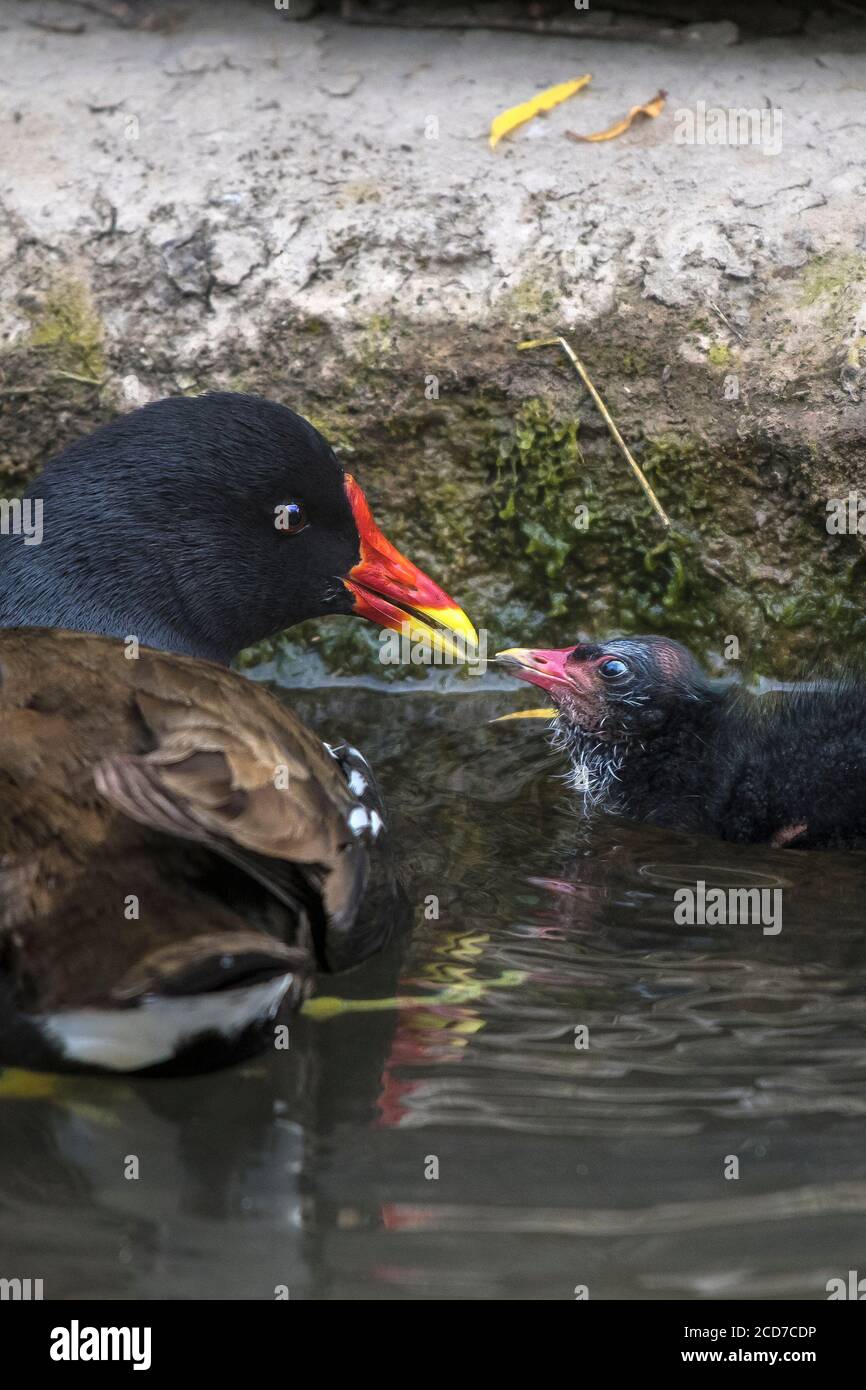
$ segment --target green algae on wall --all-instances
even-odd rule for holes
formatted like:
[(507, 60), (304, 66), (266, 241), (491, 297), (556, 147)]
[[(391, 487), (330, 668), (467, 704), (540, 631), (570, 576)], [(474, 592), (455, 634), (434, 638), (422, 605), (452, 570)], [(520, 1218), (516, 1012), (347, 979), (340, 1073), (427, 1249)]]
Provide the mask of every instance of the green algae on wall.
[(534, 398), (521, 407), (509, 433), (499, 440), (493, 459), (495, 471), (494, 491), (500, 502), (498, 516), (515, 539), (516, 545), (534, 572), (541, 573), (551, 586), (547, 606), (550, 616), (562, 615), (567, 609), (567, 596), (557, 582), (590, 517), (589, 505), (582, 482), (587, 468), (578, 441), (578, 420), (556, 421), (547, 402)]
[[(355, 353), (346, 357), (340, 337), (315, 320), (295, 340), (310, 343), (307, 366), (276, 377), (272, 353), (201, 362), (188, 389), (244, 389), (287, 401), (319, 427), (363, 485), (384, 532), (459, 601), (488, 636), (489, 648), (519, 644), (554, 645), (614, 631), (668, 632), (704, 655), (721, 650), (729, 633), (739, 637), (745, 659), (766, 673), (790, 673), (802, 659), (866, 646), (866, 619), (860, 596), (866, 571), (857, 537), (827, 538), (814, 483), (827, 472), (825, 457), (811, 457), (803, 441), (780, 452), (732, 434), (727, 425), (713, 437), (683, 429), (652, 433), (649, 417), (627, 412), (620, 426), (675, 524), (672, 534), (660, 530), (630, 471), (584, 399), (572, 408), (572, 387), (526, 367), (516, 384), (506, 357), (452, 382), (453, 341), (438, 340), (419, 354), (389, 319), (379, 316), (360, 324)], [(80, 385), (105, 378), (102, 326), (83, 283), (58, 280), (35, 310), (19, 368), (31, 417), (44, 418), (34, 402), (62, 400), (70, 438), (82, 431), (95, 394)], [(363, 623), (343, 619), (316, 623), (247, 654), (245, 661), (316, 651), (330, 671), (399, 680), (422, 672), (379, 665), (377, 632)], [(600, 381), (659, 378), (666, 354), (609, 337), (593, 347), (594, 374)], [(863, 261), (817, 259), (803, 273), (804, 296), (831, 309)], [(708, 333), (707, 382), (739, 355)], [(434, 400), (424, 394), (431, 373), (448, 387)], [(485, 349), (482, 339), (471, 350), (474, 362)], [(98, 409), (112, 409), (103, 390)], [(30, 391), (34, 368), (39, 395)]]
[[(822, 516), (788, 493), (813, 467), (808, 457), (786, 461), (786, 517), (779, 533), (762, 518), (761, 507), (775, 508), (777, 483), (757, 472), (748, 444), (728, 456), (695, 435), (670, 431), (634, 441), (634, 451), (675, 524), (669, 533), (660, 528), (622, 457), (604, 435), (583, 433), (575, 415), (558, 414), (550, 398), (530, 397), (512, 410), (477, 393), (451, 400), (440, 409), (408, 408), (383, 423), (375, 440), (343, 416), (309, 414), (328, 437), (341, 424), (357, 452), (350, 465), (362, 481), (385, 532), (464, 606), (478, 627), (487, 631), (489, 652), (508, 645), (556, 645), (613, 632), (659, 632), (680, 639), (704, 659), (724, 650), (728, 636), (738, 637), (742, 665), (766, 674), (796, 673), (806, 655), (815, 660), (866, 642), (866, 614), (858, 598), (866, 566), (853, 537), (842, 537), (830, 548)], [(398, 680), (424, 672), (378, 665), (378, 634), (362, 623), (336, 621), (314, 624), (254, 655), (302, 660), (302, 648), (316, 650), (332, 672)], [(800, 559), (792, 576), (784, 571), (792, 553)]]
[(34, 316), (28, 345), (48, 354), (55, 369), (97, 384), (105, 377), (104, 337), (102, 324), (94, 308), (87, 287), (74, 279), (54, 284)]
[[(494, 494), (500, 498), (498, 531), (523, 560), (514, 581), (518, 593), (548, 621), (577, 622), (577, 608), (585, 610), (582, 625), (601, 609), (608, 617), (608, 625), (665, 619), (670, 628), (672, 610), (680, 608), (693, 585), (686, 559), (691, 543), (683, 534), (661, 535), (629, 470), (624, 467), (620, 456), (606, 443), (585, 457), (578, 441), (578, 420), (556, 418), (549, 403), (535, 398), (521, 407), (492, 456)], [(696, 447), (688, 440), (661, 437), (643, 452), (643, 466), (650, 475), (693, 456)], [(605, 596), (591, 593), (597, 577)]]
[(848, 252), (824, 254), (814, 257), (803, 270), (801, 303), (807, 307), (822, 299), (835, 302), (851, 286), (866, 280), (866, 254)]
[(713, 343), (707, 353), (707, 359), (713, 366), (728, 366), (733, 360), (733, 355), (730, 349), (727, 345), (720, 343)]

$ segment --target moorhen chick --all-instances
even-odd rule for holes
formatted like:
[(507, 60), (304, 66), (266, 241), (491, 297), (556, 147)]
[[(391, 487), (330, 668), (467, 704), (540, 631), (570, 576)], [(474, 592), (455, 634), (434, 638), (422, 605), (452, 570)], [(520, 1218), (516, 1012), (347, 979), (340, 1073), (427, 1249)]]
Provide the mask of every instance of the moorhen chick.
[(512, 649), (499, 653), (514, 675), (546, 690), (555, 704), (554, 743), (568, 755), (572, 765), (571, 784), (582, 793), (585, 810), (598, 809), (671, 828), (708, 833), (732, 841), (801, 848), (854, 848), (866, 845), (866, 684), (852, 677), (751, 696), (733, 681), (709, 679), (686, 647), (658, 635), (580, 644), (559, 650)]
[(401, 902), (374, 780), (360, 753), (322, 743), (264, 688), (225, 668), (242, 648), (310, 616), (349, 612), (427, 637), (433, 647), (476, 636), (463, 611), (380, 534), (362, 492), (312, 425), (283, 406), (251, 396), (222, 393), (156, 402), (97, 431), (51, 462), (27, 493), (43, 503), (41, 545), (7, 534), (0, 545), (0, 1062), (54, 1069), (175, 1072), (218, 1067), (273, 1039), (273, 1020), (282, 999), (302, 996), (312, 969), (338, 970), (363, 959), (387, 940), (400, 916)]

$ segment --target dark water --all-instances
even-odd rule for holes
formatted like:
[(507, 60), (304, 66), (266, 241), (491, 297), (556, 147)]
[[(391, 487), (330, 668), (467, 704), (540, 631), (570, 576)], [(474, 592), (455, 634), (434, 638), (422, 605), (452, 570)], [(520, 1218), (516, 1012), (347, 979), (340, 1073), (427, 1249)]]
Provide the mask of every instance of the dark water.
[[(44, 1279), (45, 1297), (270, 1299), (280, 1284), (296, 1299), (572, 1299), (579, 1284), (594, 1298), (824, 1298), (827, 1279), (866, 1269), (866, 857), (744, 850), (606, 820), (586, 831), (569, 806), (538, 723), (489, 726), (488, 719), (526, 700), (504, 689), (469, 695), (306, 692), (292, 703), (327, 736), (352, 737), (376, 760), (418, 907), (415, 934), (351, 977), (322, 983), (321, 994), (357, 1004), (293, 1023), (291, 1049), (209, 1077), (170, 1082), (28, 1079), (0, 1073), (0, 1274)], [(673, 891), (697, 880), (783, 888), (783, 930), (772, 937), (756, 926), (689, 928), (673, 924)], [(128, 1154), (139, 1158), (139, 1180), (123, 1177)], [(439, 898), (439, 920), (424, 919), (429, 896)], [(725, 1180), (730, 1155), (739, 1159), (739, 1180)], [(400, 997), (409, 1007), (363, 1005)], [(589, 1047), (578, 1050), (579, 1028), (589, 1029)]]

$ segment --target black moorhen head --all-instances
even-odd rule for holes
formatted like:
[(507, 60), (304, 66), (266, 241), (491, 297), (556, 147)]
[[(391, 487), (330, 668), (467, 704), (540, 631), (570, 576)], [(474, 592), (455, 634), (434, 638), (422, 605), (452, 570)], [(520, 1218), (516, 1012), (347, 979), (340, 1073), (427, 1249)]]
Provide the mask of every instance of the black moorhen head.
[(332, 449), (314, 427), (289, 408), (253, 395), (216, 393), (164, 399), (125, 415), (64, 450), (31, 484), (26, 495), (43, 503), (42, 543), (26, 544), (23, 535), (0, 536), (0, 625), (62, 628), (139, 639), (141, 644), (228, 663), (241, 649), (310, 617), (353, 613), (399, 631), (402, 623), (447, 651), (449, 630), (472, 644), (478, 639), (466, 615), (437, 585), (398, 552), (376, 527), (360, 486), (343, 471)]
[(554, 740), (571, 758), (573, 786), (582, 793), (586, 810), (599, 809), (664, 826), (715, 834), (727, 840), (803, 848), (866, 847), (866, 683), (849, 677), (751, 697), (733, 682), (709, 679), (688, 649), (668, 638), (643, 635), (552, 650), (511, 649), (499, 654), (516, 676), (546, 690), (555, 704)]

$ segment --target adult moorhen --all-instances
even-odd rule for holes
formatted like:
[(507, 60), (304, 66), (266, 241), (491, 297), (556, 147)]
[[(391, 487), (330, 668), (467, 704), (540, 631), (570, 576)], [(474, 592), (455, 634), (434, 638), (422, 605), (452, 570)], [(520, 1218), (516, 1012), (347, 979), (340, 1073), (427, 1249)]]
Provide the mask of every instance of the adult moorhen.
[(353, 612), (448, 647), (450, 631), (472, 641), (476, 635), (463, 611), (380, 534), (360, 489), (315, 429), (290, 409), (252, 396), (222, 394), (163, 400), (111, 423), (59, 455), (30, 486), (28, 497), (43, 504), (41, 545), (15, 534), (0, 538), (0, 918), (0, 1062), (55, 1068), (171, 1072), (220, 1066), (273, 1038), (273, 1020), (283, 997), (300, 998), (312, 968), (339, 969), (363, 959), (386, 940), (398, 919), (400, 898), (373, 776), (356, 750), (323, 744), (263, 688), (224, 667), (242, 648), (306, 617)]
[(709, 679), (686, 647), (662, 636), (643, 636), (580, 644), (559, 650), (512, 649), (499, 653), (514, 675), (546, 690), (555, 704), (554, 740), (572, 762), (571, 784), (583, 795), (585, 810), (598, 808), (658, 825), (713, 834), (727, 840), (804, 848), (852, 848), (866, 846), (866, 683), (853, 677), (818, 682), (758, 696), (748, 694), (733, 681)]

